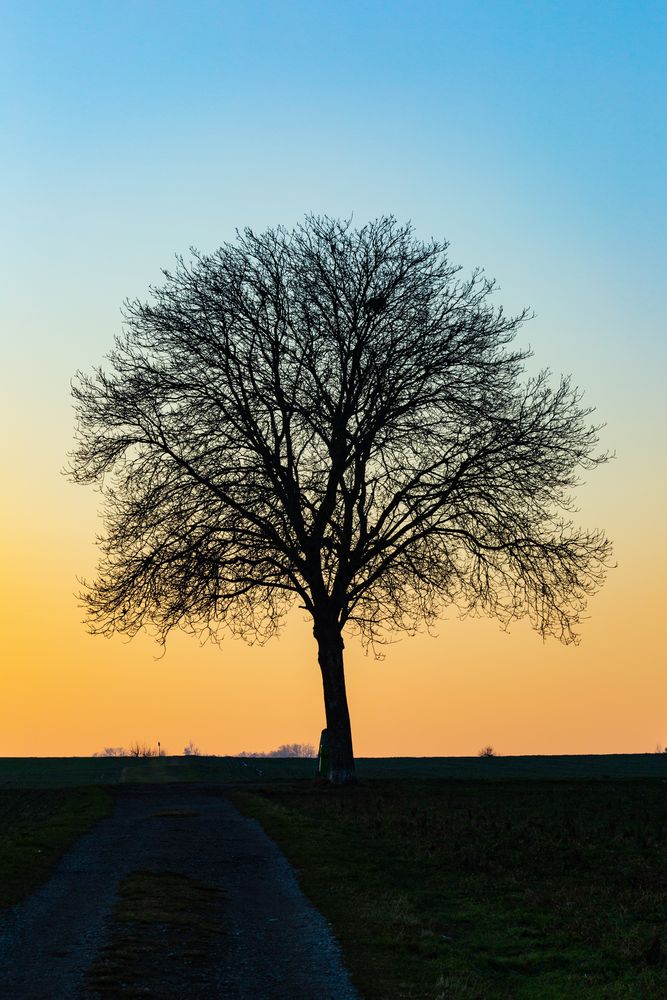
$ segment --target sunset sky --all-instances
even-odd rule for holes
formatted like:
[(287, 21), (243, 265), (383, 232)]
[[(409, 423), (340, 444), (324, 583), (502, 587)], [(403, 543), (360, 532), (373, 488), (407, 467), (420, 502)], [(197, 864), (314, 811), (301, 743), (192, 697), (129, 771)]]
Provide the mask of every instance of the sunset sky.
[(519, 337), (535, 351), (535, 364), (572, 374), (605, 427), (601, 445), (617, 454), (579, 493), (581, 524), (604, 528), (614, 542), (617, 567), (590, 606), (578, 648), (545, 643), (523, 623), (505, 635), (493, 621), (460, 621), (452, 611), (434, 637), (403, 638), (376, 662), (350, 640), (345, 653), (355, 749), (359, 755), (473, 755), (486, 743), (506, 754), (644, 752), (667, 742), (666, 565), (665, 499), (667, 492), (665, 276), (667, 262), (666, 5), (646, 0), (371, 0), (63, 1), (9, 0), (0, 9), (1, 208), (2, 488), (0, 756), (85, 754), (136, 740), (155, 742), (178, 754), (190, 738), (209, 754), (264, 750), (286, 742), (317, 742), (324, 715), (314, 640), (298, 610), (280, 638), (259, 649), (230, 639), (217, 649), (175, 634), (163, 658), (149, 637), (104, 639), (87, 635), (76, 599), (77, 577), (94, 573), (98, 494), (71, 484), (60, 475), (74, 436), (69, 378), (101, 362), (121, 324), (122, 299), (145, 296), (177, 253), (213, 250), (244, 226), (294, 225), (309, 211), (365, 221), (387, 212), (414, 223), (417, 236), (450, 240), (452, 258), (467, 270), (480, 265), (500, 283), (497, 301), (513, 312), (528, 304), (537, 315)]

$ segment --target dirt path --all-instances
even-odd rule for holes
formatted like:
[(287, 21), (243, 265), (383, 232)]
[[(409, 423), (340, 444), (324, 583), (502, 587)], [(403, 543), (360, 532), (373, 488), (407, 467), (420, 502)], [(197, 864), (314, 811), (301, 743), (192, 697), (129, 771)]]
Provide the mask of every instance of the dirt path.
[[(350, 1000), (356, 998), (327, 923), (302, 895), (288, 862), (255, 821), (243, 818), (218, 789), (191, 785), (128, 786), (119, 790), (114, 812), (72, 846), (48, 882), (27, 899), (0, 916), (0, 997), (15, 1000), (75, 1000), (95, 997), (84, 977), (109, 936), (110, 918), (120, 880), (137, 871), (170, 872), (220, 890), (222, 932), (203, 969), (189, 982), (179, 984), (190, 1000)], [(165, 982), (142, 994), (159, 998), (171, 996), (176, 983)], [(120, 984), (115, 996), (127, 995)]]

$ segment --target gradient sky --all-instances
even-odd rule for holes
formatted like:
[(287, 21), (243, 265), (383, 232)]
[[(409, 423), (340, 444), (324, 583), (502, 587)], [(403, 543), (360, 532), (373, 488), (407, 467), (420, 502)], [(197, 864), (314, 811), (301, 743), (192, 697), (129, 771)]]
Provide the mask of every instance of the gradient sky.
[(572, 373), (605, 426), (602, 443), (618, 455), (580, 490), (581, 523), (605, 528), (615, 543), (618, 566), (591, 605), (578, 648), (544, 642), (522, 624), (505, 635), (494, 622), (444, 619), (436, 638), (403, 639), (378, 663), (348, 642), (347, 671), (356, 752), (363, 755), (468, 755), (491, 742), (500, 753), (642, 752), (667, 742), (665, 314), (667, 123), (666, 92), (667, 8), (663, 2), (596, 0), (385, 0), (189, 2), (8, 0), (0, 6), (0, 203), (2, 226), (0, 277), (2, 476), (0, 755), (88, 754), (105, 746), (157, 740), (175, 753), (191, 738), (209, 753), (268, 749), (284, 742), (316, 742), (324, 719), (320, 683), (310, 628), (296, 612), (281, 637), (260, 650), (229, 639), (219, 650), (176, 635), (161, 660), (149, 638), (109, 640), (87, 636), (74, 595), (77, 577), (94, 571), (97, 496), (60, 476), (73, 436), (69, 378), (101, 361), (119, 328), (122, 299), (143, 296), (179, 251), (212, 250), (239, 228), (297, 223), (307, 211), (368, 219), (387, 212), (414, 222), (418, 236), (449, 239), (452, 258), (468, 269), (480, 265), (500, 282), (499, 300), (511, 311), (529, 304), (537, 314), (520, 338), (534, 347), (536, 364)]

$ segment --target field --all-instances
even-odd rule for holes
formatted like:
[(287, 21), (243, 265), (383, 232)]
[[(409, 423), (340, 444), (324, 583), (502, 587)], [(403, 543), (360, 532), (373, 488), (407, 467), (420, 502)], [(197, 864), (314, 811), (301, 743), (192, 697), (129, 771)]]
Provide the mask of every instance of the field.
[(240, 810), (257, 818), (297, 868), (303, 889), (330, 921), (363, 1000), (663, 1000), (667, 995), (667, 769), (667, 754), (599, 757), (382, 759), (359, 761), (360, 785), (340, 791), (314, 781), (315, 761), (254, 758), (90, 758), (0, 759), (0, 906), (15, 901), (43, 880), (68, 844), (110, 809), (115, 786), (129, 782), (201, 782), (225, 785)]
[(667, 789), (663, 781), (495, 782), (377, 781), (347, 792), (332, 789), (271, 786), (262, 791), (231, 793), (241, 810), (258, 818), (299, 871), (302, 888), (331, 922), (361, 995), (367, 1000), (615, 1000), (663, 1000), (667, 995), (667, 970), (662, 949), (667, 920)]
[[(214, 783), (260, 783), (313, 779), (317, 763), (311, 759), (212, 757), (177, 757), (157, 758), (104, 758), (82, 757), (52, 758), (0, 758), (0, 788), (60, 788), (87, 785), (111, 785), (129, 781), (204, 781)], [(572, 780), (667, 779), (667, 754), (649, 753), (632, 755), (528, 756), (486, 758), (361, 758), (357, 760), (357, 772), (361, 780), (373, 779), (538, 780)]]
[(112, 804), (111, 794), (101, 788), (90, 786), (65, 790), (24, 788), (0, 789), (0, 907), (9, 905), (19, 900), (47, 877), (55, 863), (72, 841), (108, 812)]

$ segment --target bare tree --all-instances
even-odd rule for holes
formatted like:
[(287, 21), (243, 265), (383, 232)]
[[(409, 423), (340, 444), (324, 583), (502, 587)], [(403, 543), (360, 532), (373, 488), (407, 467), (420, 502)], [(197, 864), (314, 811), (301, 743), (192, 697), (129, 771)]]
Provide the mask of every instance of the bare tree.
[(527, 313), (509, 317), (489, 301), (495, 284), (478, 271), (466, 279), (447, 257), (448, 244), (416, 240), (412, 228), (387, 216), (355, 230), (347, 221), (310, 217), (293, 231), (274, 229), (258, 235), (249, 229), (213, 254), (180, 259), (148, 302), (126, 302), (126, 326), (105, 366), (74, 381), (79, 435), (69, 471), (76, 482), (98, 484), (106, 502), (99, 574), (85, 592), (92, 632), (133, 634), (150, 623), (162, 642), (174, 626), (217, 639), (226, 631), (262, 643), (276, 632), (295, 597), (312, 618), (323, 684), (333, 783), (354, 780), (354, 762), (343, 666), (343, 631), (355, 632), (372, 645), (434, 621), (444, 606), (491, 614), (505, 625), (526, 614), (538, 632), (572, 642), (586, 600), (602, 582), (611, 549), (603, 533), (579, 530), (570, 520), (579, 472), (607, 460), (597, 453), (597, 430), (570, 379), (524, 374), (528, 352), (511, 344)]
[(141, 743), (138, 741), (134, 741), (130, 746), (127, 752), (127, 755), (133, 757), (157, 757), (159, 754), (158, 749), (146, 743)]

